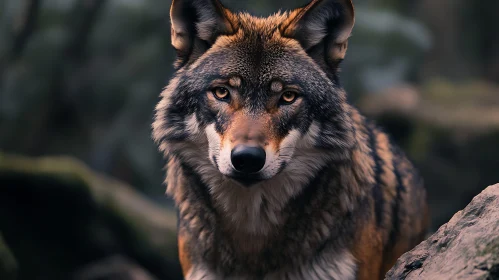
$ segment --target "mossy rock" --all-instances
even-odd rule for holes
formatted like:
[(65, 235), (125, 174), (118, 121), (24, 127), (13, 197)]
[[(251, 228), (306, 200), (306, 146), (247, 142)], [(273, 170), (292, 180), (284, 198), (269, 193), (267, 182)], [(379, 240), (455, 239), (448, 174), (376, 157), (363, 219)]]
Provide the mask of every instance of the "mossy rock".
[(0, 279), (8, 280), (12, 280), (16, 279), (17, 267), (17, 262), (11, 252), (10, 249), (5, 242), (0, 231)]
[(52, 158), (32, 159), (0, 154), (0, 228), (5, 240), (18, 262), (20, 279), (71, 279), (75, 271), (88, 264), (117, 254), (126, 256), (148, 271), (159, 279), (182, 279), (177, 259), (176, 236), (176, 215), (171, 211), (156, 205), (130, 187), (120, 182), (92, 172), (81, 163), (70, 158)]

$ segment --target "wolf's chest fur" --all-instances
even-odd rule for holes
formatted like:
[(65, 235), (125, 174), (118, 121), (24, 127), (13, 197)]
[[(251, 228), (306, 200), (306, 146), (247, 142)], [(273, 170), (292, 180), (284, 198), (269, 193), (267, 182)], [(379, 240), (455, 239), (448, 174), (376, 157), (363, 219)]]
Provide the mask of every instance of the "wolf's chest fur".
[(215, 280), (219, 279), (238, 280), (278, 280), (282, 279), (299, 280), (303, 279), (312, 280), (343, 279), (355, 279), (357, 263), (351, 254), (345, 251), (337, 253), (331, 256), (321, 256), (316, 260), (312, 261), (308, 264), (297, 267), (287, 267), (265, 275), (238, 275), (226, 276), (209, 269), (202, 265), (194, 266), (191, 271), (186, 277), (187, 280)]
[(216, 0), (174, 0), (171, 7), (172, 43), (178, 54), (176, 64), (177, 72), (163, 92), (156, 108), (153, 136), (160, 149), (169, 160), (166, 179), (168, 195), (174, 198), (179, 213), (178, 236), (180, 262), (186, 279), (381, 279), (399, 256), (420, 241), (428, 223), (424, 188), (412, 165), (381, 130), (361, 116), (347, 101), (346, 93), (339, 84), (338, 67), (345, 56), (349, 37), (355, 21), (352, 0), (315, 0), (299, 9), (262, 18), (243, 13), (233, 13)]
[[(353, 201), (339, 187), (332, 187), (340, 182), (326, 168), (313, 177), (309, 177), (311, 188), (310, 192), (297, 195), (296, 199), (291, 199), (280, 209), (268, 209), (262, 203), (259, 207), (260, 219), (250, 220), (232, 220), (242, 214), (228, 215), (221, 204), (212, 200), (188, 202), (192, 194), (192, 199), (198, 199), (204, 191), (204, 184), (194, 178), (188, 179), (190, 175), (184, 173), (184, 178), (190, 181), (189, 190), (197, 190), (193, 192), (187, 191), (182, 199), (176, 195), (176, 199), (182, 200), (180, 211), (180, 237), (190, 240), (183, 249), (190, 252), (192, 266), (186, 279), (354, 279), (357, 269), (357, 261), (350, 251), (352, 243), (349, 235), (355, 235), (355, 222), (349, 215), (360, 218), (368, 214), (362, 208), (356, 207), (362, 201)], [(254, 203), (250, 198), (247, 202), (239, 201), (239, 211), (253, 211)], [(179, 193), (182, 186), (172, 182), (169, 186), (169, 192)], [(169, 170), (176, 170), (175, 161), (170, 161)], [(264, 215), (273, 215), (278, 217), (270, 219)], [(254, 227), (264, 227), (255, 231)], [(186, 204), (190, 209), (183, 208)], [(341, 235), (348, 232), (346, 236)]]

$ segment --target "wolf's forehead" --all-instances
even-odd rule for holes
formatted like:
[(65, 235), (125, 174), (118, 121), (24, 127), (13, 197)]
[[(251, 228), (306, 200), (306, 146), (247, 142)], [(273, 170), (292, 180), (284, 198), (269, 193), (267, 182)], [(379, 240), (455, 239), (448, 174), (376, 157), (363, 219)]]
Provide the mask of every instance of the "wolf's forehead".
[(298, 67), (312, 66), (311, 61), (301, 49), (297, 43), (283, 38), (278, 35), (273, 35), (257, 32), (245, 33), (249, 35), (239, 37), (234, 37), (216, 46), (212, 53), (205, 59), (212, 62), (209, 66), (217, 66), (221, 75), (236, 74), (240, 75), (243, 79), (264, 82), (274, 79), (280, 79), (284, 81), (290, 81), (296, 79), (299, 75)]
[(292, 69), (293, 58), (286, 59), (286, 55), (274, 50), (270, 50), (256, 46), (249, 46), (239, 51), (233, 49), (229, 51), (234, 51), (226, 56), (221, 66), (219, 74), (226, 77), (236, 76), (243, 80), (245, 83), (262, 84), (266, 84), (276, 79), (281, 80), (284, 82), (290, 82), (296, 79), (296, 75)]

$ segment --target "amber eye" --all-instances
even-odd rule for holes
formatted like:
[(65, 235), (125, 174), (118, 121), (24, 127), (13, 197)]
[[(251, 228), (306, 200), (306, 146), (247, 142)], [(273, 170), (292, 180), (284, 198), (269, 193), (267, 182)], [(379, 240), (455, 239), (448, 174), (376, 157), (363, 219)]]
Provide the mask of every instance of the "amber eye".
[(230, 96), (229, 91), (227, 88), (221, 87), (217, 87), (213, 89), (212, 92), (215, 97), (220, 100), (228, 100)]
[(297, 94), (295, 92), (291, 91), (285, 91), (281, 96), (281, 102), (284, 104), (289, 104), (293, 103), (296, 99), (297, 98)]

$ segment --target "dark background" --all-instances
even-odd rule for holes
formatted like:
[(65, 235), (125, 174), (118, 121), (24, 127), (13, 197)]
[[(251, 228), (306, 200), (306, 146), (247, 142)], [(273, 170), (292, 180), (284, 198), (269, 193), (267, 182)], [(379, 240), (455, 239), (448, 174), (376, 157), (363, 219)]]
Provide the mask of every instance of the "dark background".
[[(6, 171), (0, 172), (6, 179), (0, 182), (0, 204), (4, 200), (3, 217), (0, 221), (0, 261), (2, 257), (2, 234), (11, 259), (3, 263), (21, 279), (34, 279), (27, 271), (39, 272), (44, 260), (50, 263), (48, 272), (38, 273), (37, 279), (64, 279), (75, 271), (56, 272), (61, 266), (57, 262), (66, 257), (76, 259), (67, 266), (76, 268), (114, 255), (125, 256), (160, 278), (168, 273), (160, 268), (163, 255), (152, 258), (146, 249), (128, 248), (127, 244), (135, 242), (126, 237), (123, 227), (107, 214), (108, 205), (95, 207), (73, 203), (71, 199), (82, 200), (79, 195), (64, 196), (66, 183), (52, 182), (44, 170), (48, 168), (57, 174), (67, 163), (58, 159), (32, 166), (43, 173), (30, 182), (22, 172), (29, 172), (30, 159), (11, 159), (12, 155), (34, 158), (50, 156), (69, 156), (88, 165), (90, 169), (133, 186), (130, 196), (137, 196), (156, 210), (171, 211), (172, 203), (164, 197), (164, 162), (150, 137), (153, 112), (159, 94), (171, 76), (174, 53), (170, 43), (169, 11), (170, 1), (160, 0), (0, 0), (0, 167), (11, 171), (19, 161), (21, 167), (13, 177)], [(408, 153), (420, 170), (426, 182), (432, 214), (432, 230), (438, 228), (488, 185), (499, 182), (499, 33), (498, 0), (354, 0), (357, 20), (341, 76), (351, 101), (367, 115), (376, 119)], [(290, 9), (308, 2), (301, 0), (259, 0), (245, 1), (225, 0), (229, 8), (248, 11), (265, 16), (280, 9)], [(123, 242), (110, 246), (106, 240), (87, 244), (88, 235), (79, 233), (68, 238), (66, 225), (72, 223), (73, 231), (77, 233), (84, 223), (74, 219), (87, 217), (86, 207), (91, 207), (102, 224), (84, 226), (92, 232), (97, 228), (109, 228), (111, 238)], [(119, 195), (115, 198), (125, 211), (140, 211), (140, 203), (127, 205)], [(46, 256), (50, 246), (67, 249), (55, 257)], [(41, 227), (48, 237), (42, 238), (36, 233)], [(43, 223), (47, 216), (52, 218), (51, 222)], [(28, 229), (27, 224), (40, 223)], [(34, 244), (38, 249), (20, 243)], [(173, 260), (172, 271), (177, 269)], [(75, 242), (79, 249), (72, 249)], [(60, 238), (67, 240), (61, 245)]]

